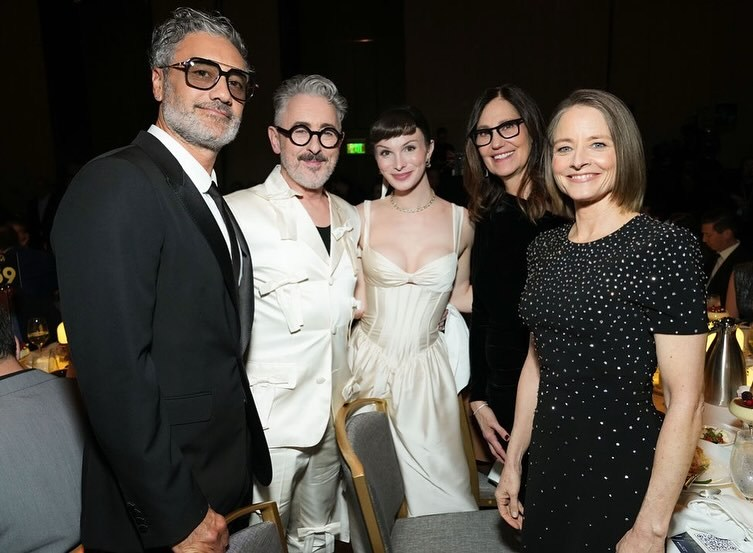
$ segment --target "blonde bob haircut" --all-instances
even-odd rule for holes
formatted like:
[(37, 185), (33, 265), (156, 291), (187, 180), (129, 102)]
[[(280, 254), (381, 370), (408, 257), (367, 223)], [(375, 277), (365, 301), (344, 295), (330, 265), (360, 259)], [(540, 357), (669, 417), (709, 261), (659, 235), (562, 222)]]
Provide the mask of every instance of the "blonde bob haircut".
[(544, 161), (544, 170), (546, 187), (552, 202), (552, 210), (559, 215), (571, 218), (575, 215), (573, 202), (557, 187), (552, 170), (553, 144), (554, 133), (564, 112), (575, 106), (584, 106), (597, 109), (604, 117), (614, 144), (616, 156), (616, 171), (611, 196), (617, 205), (627, 211), (639, 212), (642, 206), (646, 185), (646, 173), (644, 149), (640, 132), (632, 113), (622, 100), (610, 93), (601, 90), (589, 89), (581, 89), (573, 92), (558, 106), (547, 129), (547, 150)]

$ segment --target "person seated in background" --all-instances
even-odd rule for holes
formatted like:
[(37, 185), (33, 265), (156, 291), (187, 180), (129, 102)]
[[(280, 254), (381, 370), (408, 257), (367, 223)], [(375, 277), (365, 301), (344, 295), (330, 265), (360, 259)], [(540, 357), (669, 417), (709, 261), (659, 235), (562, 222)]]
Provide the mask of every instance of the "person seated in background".
[(36, 316), (44, 317), (52, 329), (56, 328), (61, 319), (57, 303), (58, 288), (55, 259), (51, 253), (23, 245), (24, 240), (29, 243), (24, 234), (15, 228), (15, 224), (12, 220), (0, 225), (0, 286), (4, 286), (12, 290), (12, 312), (17, 320), (21, 338), (28, 342), (26, 334), (26, 323), (29, 318)]
[(749, 322), (753, 322), (753, 261), (735, 265), (729, 279), (725, 307), (730, 316), (739, 319)]
[(738, 222), (734, 213), (721, 209), (716, 209), (705, 214), (702, 218), (702, 241), (717, 254), (710, 259), (704, 268), (708, 278), (706, 289), (708, 295), (719, 295), (722, 306), (726, 305), (726, 299), (729, 280), (734, 266), (739, 263), (753, 260), (753, 255), (738, 239)]
[(17, 361), (18, 343), (13, 336), (8, 312), (0, 308), (0, 428), (0, 513), (0, 551), (33, 551), (39, 553), (69, 551), (79, 543), (79, 523), (81, 504), (81, 468), (86, 423), (75, 382), (34, 369), (25, 370)]

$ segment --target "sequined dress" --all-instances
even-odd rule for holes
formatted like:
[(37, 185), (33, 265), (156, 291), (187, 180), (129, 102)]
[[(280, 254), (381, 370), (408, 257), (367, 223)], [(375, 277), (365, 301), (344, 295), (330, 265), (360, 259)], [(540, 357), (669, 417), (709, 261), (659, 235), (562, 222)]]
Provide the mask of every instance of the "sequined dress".
[(613, 552), (616, 544), (633, 523), (645, 494), (662, 417), (652, 406), (652, 375), (657, 364), (653, 334), (697, 334), (705, 331), (704, 282), (698, 241), (688, 231), (639, 214), (613, 233), (590, 243), (574, 243), (568, 240), (569, 225), (541, 234), (529, 248), (529, 272), (521, 303), (521, 314), (533, 332), (540, 363), (540, 383), (531, 439), (523, 537), (524, 551)]
[(456, 274), (459, 239), (463, 216), (463, 209), (453, 204), (454, 251), (433, 260), (410, 274), (369, 246), (370, 202), (364, 204), (364, 232), (362, 240), (362, 261), (366, 285), (367, 303), (366, 312), (352, 334), (349, 346), (349, 361), (353, 375), (344, 392), (347, 401), (360, 397), (382, 397), (387, 399), (392, 432), (404, 486), (409, 515), (416, 516), (439, 513), (477, 510), (477, 505), (470, 489), (470, 481), (462, 443), (456, 387), (444, 338), (438, 327), (451, 293)]

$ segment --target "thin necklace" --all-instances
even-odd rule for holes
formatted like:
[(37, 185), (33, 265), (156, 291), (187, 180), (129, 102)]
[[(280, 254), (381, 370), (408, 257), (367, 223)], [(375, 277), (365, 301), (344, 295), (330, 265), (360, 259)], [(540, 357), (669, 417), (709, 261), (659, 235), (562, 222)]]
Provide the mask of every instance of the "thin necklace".
[(409, 214), (414, 213), (420, 212), (430, 207), (434, 203), (436, 196), (432, 189), (432, 195), (429, 201), (425, 204), (421, 206), (413, 208), (403, 208), (399, 206), (396, 202), (393, 193), (389, 196), (392, 207), (400, 212)]

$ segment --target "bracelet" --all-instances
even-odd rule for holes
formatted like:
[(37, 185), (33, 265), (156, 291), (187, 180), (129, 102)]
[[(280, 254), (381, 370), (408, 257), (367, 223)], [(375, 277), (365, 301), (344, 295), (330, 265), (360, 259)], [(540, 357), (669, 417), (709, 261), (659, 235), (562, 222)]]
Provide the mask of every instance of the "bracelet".
[(487, 402), (483, 402), (481, 405), (474, 410), (472, 412), (472, 416), (475, 416), (482, 408), (487, 407), (488, 407), (488, 403)]

